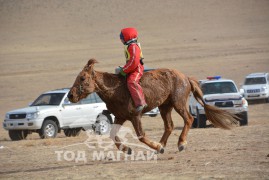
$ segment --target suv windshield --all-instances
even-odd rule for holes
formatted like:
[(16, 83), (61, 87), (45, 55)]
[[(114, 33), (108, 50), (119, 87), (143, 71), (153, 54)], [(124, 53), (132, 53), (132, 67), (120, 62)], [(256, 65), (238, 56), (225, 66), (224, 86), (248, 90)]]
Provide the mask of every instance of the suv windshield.
[(202, 84), (202, 90), (204, 94), (204, 95), (209, 94), (213, 94), (230, 93), (236, 93), (237, 91), (236, 87), (235, 87), (234, 83), (230, 82), (213, 82), (211, 83), (206, 83)]
[(47, 94), (43, 94), (38, 97), (32, 104), (31, 106), (38, 106), (55, 105), (59, 105), (65, 94), (66, 93), (51, 93)]
[(245, 85), (249, 85), (262, 84), (266, 84), (266, 80), (265, 77), (256, 77), (254, 78), (246, 78), (245, 83)]

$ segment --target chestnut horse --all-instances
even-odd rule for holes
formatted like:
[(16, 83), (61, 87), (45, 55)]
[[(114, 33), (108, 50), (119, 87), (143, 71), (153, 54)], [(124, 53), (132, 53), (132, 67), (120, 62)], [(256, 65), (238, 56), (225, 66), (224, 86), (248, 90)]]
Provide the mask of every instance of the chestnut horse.
[[(93, 92), (96, 92), (106, 104), (107, 108), (115, 117), (114, 124), (122, 125), (126, 120), (130, 120), (140, 141), (144, 143), (153, 149), (160, 153), (163, 153), (169, 136), (174, 128), (173, 122), (171, 116), (171, 112), (173, 108), (184, 119), (184, 126), (178, 141), (178, 148), (181, 152), (185, 147), (187, 143), (186, 138), (188, 132), (193, 122), (193, 118), (187, 109), (187, 103), (189, 95), (192, 92), (197, 101), (204, 107), (207, 117), (215, 127), (226, 129), (230, 129), (232, 125), (237, 123), (235, 117), (231, 114), (215, 107), (206, 104), (203, 99), (203, 95), (198, 83), (194, 78), (188, 77), (176, 70), (170, 69), (158, 69), (147, 72), (145, 72), (140, 81), (142, 87), (144, 92), (146, 101), (148, 105), (142, 112), (136, 113), (136, 109), (130, 95), (129, 91), (127, 87), (125, 78), (119, 75), (105, 72), (94, 71), (94, 64), (98, 62), (94, 59), (90, 59), (83, 69), (78, 75), (68, 95), (69, 100), (74, 103), (75, 103), (86, 97)], [(156, 107), (159, 108), (161, 116), (164, 122), (164, 132), (159, 143), (150, 140), (145, 134), (142, 127), (141, 118), (142, 114), (151, 110)], [(122, 143), (117, 135), (120, 126), (113, 126), (110, 135), (118, 149), (131, 155), (131, 149)]]

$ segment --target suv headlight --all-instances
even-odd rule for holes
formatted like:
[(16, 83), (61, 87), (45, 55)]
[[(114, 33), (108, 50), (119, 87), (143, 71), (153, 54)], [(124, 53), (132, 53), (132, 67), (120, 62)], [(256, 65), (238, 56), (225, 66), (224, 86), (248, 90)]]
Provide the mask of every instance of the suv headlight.
[(263, 92), (267, 91), (267, 87), (265, 86), (261, 88), (261, 92)]
[(7, 112), (5, 115), (5, 119), (9, 119), (9, 114)]
[(236, 108), (237, 107), (242, 107), (244, 102), (243, 99), (243, 98), (240, 100), (236, 100), (233, 102)]
[(26, 118), (27, 119), (29, 120), (37, 118), (39, 113), (37, 112), (33, 112), (35, 113), (27, 113)]
[(242, 100), (238, 100), (234, 101), (235, 108), (236, 107), (248, 107), (248, 103), (246, 99), (244, 98), (240, 99)]
[(214, 106), (215, 104), (215, 102), (213, 101), (209, 102), (206, 102), (206, 104)]
[(201, 104), (197, 103), (197, 107), (200, 111), (200, 109), (204, 109), (204, 108)]

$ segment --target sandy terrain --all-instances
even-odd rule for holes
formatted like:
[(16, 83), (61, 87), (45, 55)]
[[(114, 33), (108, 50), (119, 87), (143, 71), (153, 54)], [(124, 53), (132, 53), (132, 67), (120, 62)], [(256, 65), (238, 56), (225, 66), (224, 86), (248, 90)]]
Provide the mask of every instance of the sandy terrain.
[[(211, 0), (198, 1), (194, 0), (185, 1), (171, 0), (165, 2), (160, 0), (136, 1), (130, 2), (122, 0), (94, 0), (90, 1), (82, 0), (77, 1), (67, 0), (0, 0), (0, 116), (3, 122), (5, 112), (26, 106), (36, 98), (42, 92), (53, 89), (71, 86), (77, 74), (91, 57), (95, 57), (99, 62), (95, 68), (101, 71), (113, 72), (115, 67), (124, 64), (123, 47), (119, 40), (119, 34), (121, 27), (134, 26), (139, 30), (146, 66), (156, 68), (164, 67), (177, 69), (190, 76), (194, 76), (198, 79), (202, 79), (209, 75), (221, 75), (227, 78), (234, 79), (238, 86), (242, 83), (246, 74), (253, 72), (269, 72), (269, 0), (229, 0), (225, 1)], [(88, 137), (85, 132), (75, 138), (66, 138), (62, 132), (56, 139), (40, 140), (37, 134), (32, 134), (25, 140), (17, 142), (10, 141), (7, 131), (0, 127), (0, 179), (124, 179), (269, 179), (269, 104), (260, 102), (249, 104), (249, 127), (237, 127), (230, 131), (226, 131), (214, 128), (200, 129), (191, 129), (188, 138), (188, 149), (179, 153), (176, 144), (183, 124), (181, 118), (173, 111), (175, 128), (169, 140), (164, 154), (157, 155), (157, 161), (145, 163), (145, 161), (127, 162), (122, 159), (115, 161), (108, 158), (102, 161), (95, 161), (90, 158), (92, 151), (83, 144), (75, 146), (70, 145), (85, 142)], [(163, 125), (160, 115), (155, 118), (143, 117), (143, 124), (148, 136), (158, 142), (163, 132)], [(60, 150), (76, 152), (81, 151), (87, 152), (87, 161), (59, 160), (55, 152)], [(132, 140), (133, 143), (143, 145), (136, 140)], [(130, 123), (126, 123), (126, 127), (131, 127)], [(115, 147), (112, 152), (117, 152)]]

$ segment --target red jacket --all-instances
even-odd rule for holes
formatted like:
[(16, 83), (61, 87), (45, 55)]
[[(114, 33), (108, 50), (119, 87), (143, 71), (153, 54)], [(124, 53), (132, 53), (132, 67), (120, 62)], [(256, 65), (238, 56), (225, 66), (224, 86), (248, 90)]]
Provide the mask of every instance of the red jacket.
[(123, 68), (123, 71), (128, 74), (136, 70), (136, 68), (140, 65), (141, 54), (141, 50), (137, 43), (136, 42), (138, 35), (138, 34), (135, 28), (126, 28), (121, 30), (121, 39), (122, 37), (125, 43), (126, 49), (127, 50), (124, 50), (129, 52), (125, 52), (126, 56), (127, 63), (126, 64)]
[(127, 62), (126, 64), (123, 68), (123, 71), (126, 73), (130, 73), (134, 71), (135, 71), (135, 70), (140, 64), (140, 55), (141, 51), (139, 47), (136, 43), (131, 43), (133, 44), (130, 44), (127, 50), (128, 50), (130, 58), (126, 60), (128, 61)]

